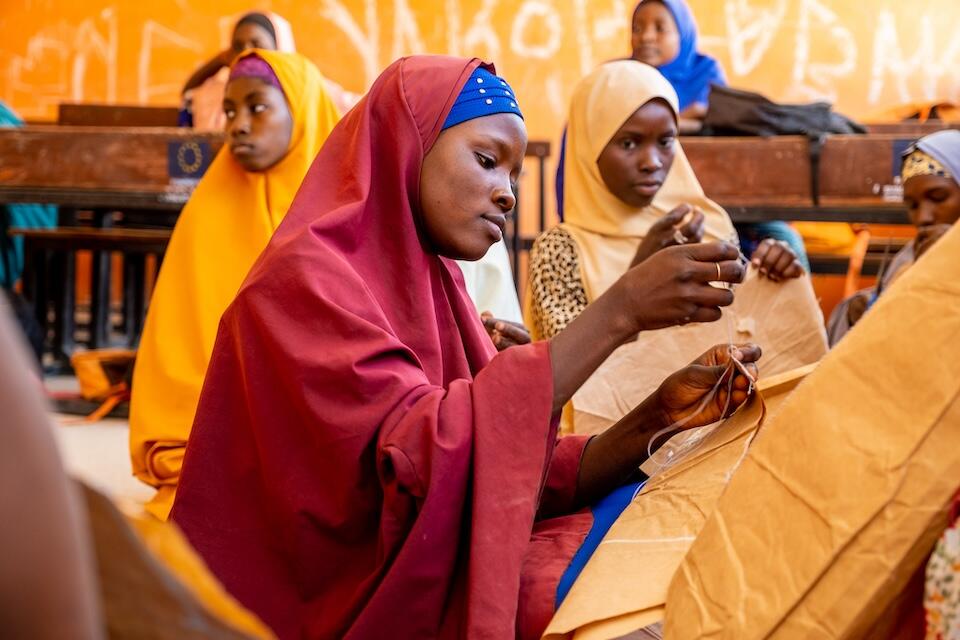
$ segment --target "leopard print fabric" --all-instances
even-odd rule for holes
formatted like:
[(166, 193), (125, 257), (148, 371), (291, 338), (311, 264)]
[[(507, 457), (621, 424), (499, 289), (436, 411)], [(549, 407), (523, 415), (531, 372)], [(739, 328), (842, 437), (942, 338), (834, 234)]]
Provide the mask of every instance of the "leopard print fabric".
[(530, 253), (529, 285), (533, 301), (534, 328), (538, 336), (543, 339), (551, 338), (562, 330), (587, 307), (587, 298), (581, 277), (577, 245), (571, 236), (561, 228), (554, 228), (541, 235), (534, 243)]

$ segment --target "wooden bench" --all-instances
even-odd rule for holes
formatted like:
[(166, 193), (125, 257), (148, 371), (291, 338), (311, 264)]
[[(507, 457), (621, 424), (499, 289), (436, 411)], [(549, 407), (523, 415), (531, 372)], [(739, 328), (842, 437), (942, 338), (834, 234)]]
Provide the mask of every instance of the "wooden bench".
[(57, 123), (61, 125), (80, 126), (143, 127), (177, 127), (179, 110), (174, 106), (149, 106), (115, 105), (84, 103), (60, 103), (58, 107)]
[[(75, 252), (85, 250), (103, 255), (122, 253), (124, 268), (124, 333), (127, 346), (136, 347), (142, 329), (146, 307), (147, 255), (155, 255), (157, 270), (172, 233), (168, 230), (72, 228), (51, 229), (10, 229), (10, 235), (24, 238), (24, 295), (32, 302), (38, 322), (52, 338), (54, 358), (63, 361), (68, 360), (74, 346), (75, 319), (73, 282), (75, 278)], [(103, 268), (103, 261), (93, 260), (92, 265), (92, 292), (90, 328), (90, 347), (95, 348), (109, 346), (109, 272)]]

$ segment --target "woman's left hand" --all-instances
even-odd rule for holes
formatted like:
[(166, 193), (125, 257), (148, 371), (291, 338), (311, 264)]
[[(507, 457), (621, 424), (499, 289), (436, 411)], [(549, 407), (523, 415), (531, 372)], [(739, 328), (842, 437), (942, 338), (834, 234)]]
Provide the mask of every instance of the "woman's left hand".
[(509, 321), (494, 318), (493, 313), (486, 311), (481, 314), (481, 318), (484, 326), (498, 351), (502, 351), (510, 347), (530, 343), (531, 339), (529, 331), (521, 324)]
[[(655, 392), (656, 404), (662, 416), (664, 427), (685, 421), (681, 429), (689, 429), (707, 425), (733, 414), (748, 398), (758, 374), (757, 363), (762, 353), (758, 345), (747, 343), (732, 346), (725, 344), (715, 346), (695, 360), (692, 364), (668, 377)], [(715, 387), (718, 391), (700, 412), (696, 413), (704, 399)], [(749, 374), (749, 378), (738, 365), (730, 366), (732, 360), (738, 361)], [(732, 387), (730, 380), (731, 374), (733, 378)]]
[(776, 283), (786, 279), (798, 278), (805, 274), (804, 269), (793, 249), (784, 241), (767, 238), (760, 243), (751, 257), (751, 264), (758, 269), (761, 275), (767, 277)]

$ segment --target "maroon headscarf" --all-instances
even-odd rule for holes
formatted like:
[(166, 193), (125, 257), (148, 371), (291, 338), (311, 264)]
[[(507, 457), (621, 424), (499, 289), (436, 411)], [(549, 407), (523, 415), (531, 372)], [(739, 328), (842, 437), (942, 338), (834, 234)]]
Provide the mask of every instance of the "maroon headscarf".
[(420, 55), (398, 61), (385, 70), (364, 99), (336, 126), (310, 170), (289, 212), (222, 319), (190, 441), (172, 516), (228, 589), (284, 638), (378, 637), (508, 638), (514, 635), (521, 564), (538, 508), (560, 511), (570, 506), (583, 440), (573, 438), (554, 449), (556, 422), (551, 420), (552, 378), (547, 343), (512, 348), (496, 356), (453, 261), (437, 256), (420, 231), (419, 183), (422, 163), (460, 89), (480, 61)]

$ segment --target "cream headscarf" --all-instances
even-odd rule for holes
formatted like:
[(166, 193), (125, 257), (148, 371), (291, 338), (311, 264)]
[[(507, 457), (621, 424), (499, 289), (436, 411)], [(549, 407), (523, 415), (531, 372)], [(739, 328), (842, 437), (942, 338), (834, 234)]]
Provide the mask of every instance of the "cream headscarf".
[(572, 98), (566, 142), (566, 163), (564, 171), (564, 199), (565, 221), (562, 225), (578, 245), (582, 277), (588, 301), (593, 301), (627, 271), (640, 243), (654, 223), (677, 206), (687, 204), (700, 208), (706, 217), (704, 236), (706, 240), (736, 241), (736, 233), (729, 217), (721, 207), (706, 197), (678, 141), (674, 162), (664, 184), (650, 206), (640, 209), (629, 206), (609, 191), (601, 177), (597, 161), (604, 147), (623, 124), (637, 109), (656, 98), (665, 100), (676, 114), (678, 110), (676, 93), (670, 84), (655, 68), (633, 60), (618, 60), (601, 65), (577, 85)]

